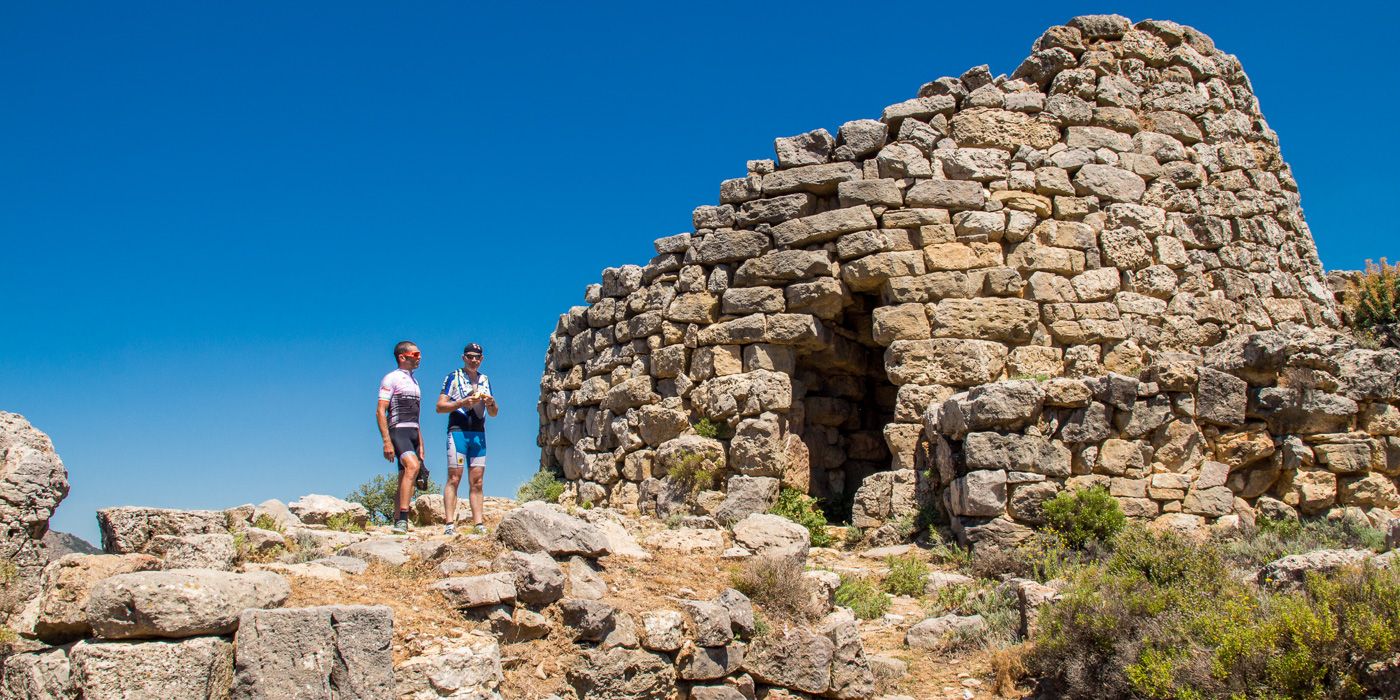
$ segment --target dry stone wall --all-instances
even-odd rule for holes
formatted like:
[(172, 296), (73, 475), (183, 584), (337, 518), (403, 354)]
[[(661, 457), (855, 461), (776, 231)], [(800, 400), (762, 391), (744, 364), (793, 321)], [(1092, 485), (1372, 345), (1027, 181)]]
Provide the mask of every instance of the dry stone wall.
[[(550, 340), (540, 398), (542, 467), (563, 473), (577, 500), (643, 510), (715, 512), (724, 496), (692, 478), (698, 462), (718, 489), (728, 475), (772, 477), (833, 503), (856, 501), (854, 516), (876, 524), (936, 496), (952, 482), (881, 475), (863, 499), (855, 494), (872, 474), (930, 468), (929, 450), (940, 433), (925, 433), (925, 413), (965, 390), (1011, 379), (1074, 379), (1089, 387), (1130, 378), (1151, 402), (1188, 404), (1196, 389), (1148, 388), (1164, 357), (1192, 355), (1255, 332), (1339, 326), (1337, 308), (1303, 216), (1297, 188), (1239, 62), (1195, 29), (1163, 21), (1087, 15), (1046, 31), (1013, 75), (993, 77), (985, 65), (925, 84), (915, 98), (886, 108), (880, 117), (776, 140), (776, 160), (750, 161), (747, 176), (721, 182), (719, 203), (694, 210), (694, 231), (658, 239), (650, 263), (610, 268), (560, 320)], [(1087, 450), (1123, 450), (1118, 433), (1063, 442), (1053, 455), (1015, 455), (1015, 459), (1050, 460), (1069, 477)], [(717, 439), (699, 437), (692, 426), (703, 418), (721, 427)], [(1250, 376), (1252, 392), (1282, 381)], [(1173, 404), (1173, 410), (1196, 422), (1193, 407)]]

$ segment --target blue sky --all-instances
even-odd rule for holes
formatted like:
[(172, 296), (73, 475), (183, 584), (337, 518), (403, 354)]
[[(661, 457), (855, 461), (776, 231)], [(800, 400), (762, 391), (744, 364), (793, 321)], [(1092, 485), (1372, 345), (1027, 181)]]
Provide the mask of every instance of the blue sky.
[[(1044, 28), (1083, 13), (1108, 11), (1191, 23), (1241, 59), (1301, 185), (1305, 210), (1327, 268), (1356, 268), (1367, 258), (1400, 257), (1394, 206), (1398, 189), (1386, 153), (1398, 98), (1383, 82), (1399, 12), (1392, 6), (1330, 4), (1327, 16), (1292, 4), (1178, 3), (879, 4), (621, 3), (6, 3), (0, 6), (0, 247), (0, 409), (23, 414), (52, 436), (70, 472), (72, 492), (51, 524), (96, 541), (95, 508), (121, 504), (215, 508), (315, 492), (341, 495), (386, 469), (373, 420), (374, 391), (398, 339), (415, 339), (426, 353), (419, 379), (432, 396), (469, 339), (482, 343), (502, 414), (492, 422), (487, 493), (508, 496), (538, 465), (535, 401), (545, 348), (556, 319), (607, 266), (647, 261), (654, 238), (688, 230), (693, 207), (716, 202), (719, 180), (744, 174), (745, 160), (772, 157), (772, 138), (880, 115), (881, 107), (913, 96), (922, 83), (981, 63), (1009, 74)], [(442, 474), (442, 416), (426, 415), (430, 467)]]

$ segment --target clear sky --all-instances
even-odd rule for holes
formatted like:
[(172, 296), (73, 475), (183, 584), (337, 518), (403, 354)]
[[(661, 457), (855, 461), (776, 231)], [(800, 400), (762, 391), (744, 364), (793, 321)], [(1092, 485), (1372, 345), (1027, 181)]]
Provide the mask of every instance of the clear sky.
[[(1083, 13), (1110, 11), (1191, 24), (1240, 57), (1301, 186), (1304, 207), (1327, 268), (1357, 268), (1367, 258), (1400, 258), (1392, 134), (1398, 99), (1389, 79), (1398, 13), (1393, 5), (1192, 3), (661, 3), (298, 2), (294, 3), (79, 3), (56, 1), (0, 4), (0, 409), (21, 413), (52, 437), (70, 472), (72, 491), (51, 526), (97, 541), (94, 509), (116, 504), (216, 508), (316, 492), (343, 496), (376, 473), (387, 472), (373, 420), (374, 391), (400, 338), (418, 341), (425, 355), (419, 379), (431, 399), (469, 339), (482, 344), (502, 413), (491, 424), (487, 494), (510, 496), (538, 465), (536, 397), (548, 337), (556, 321), (606, 266), (647, 262), (653, 238), (688, 230), (693, 207), (716, 203), (719, 180), (743, 175), (746, 160), (772, 157), (772, 138), (879, 115), (883, 106), (914, 96), (921, 83), (987, 62), (994, 73), (1011, 73), (1043, 29)], [(443, 474), (443, 416), (425, 415), (430, 468)]]

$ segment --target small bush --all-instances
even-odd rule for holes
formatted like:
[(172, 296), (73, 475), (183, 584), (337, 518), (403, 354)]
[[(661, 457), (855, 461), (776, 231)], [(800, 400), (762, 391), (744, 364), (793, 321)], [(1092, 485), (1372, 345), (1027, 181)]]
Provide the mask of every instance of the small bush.
[(928, 565), (924, 561), (912, 556), (888, 557), (886, 562), (890, 569), (883, 582), (883, 587), (886, 592), (895, 595), (904, 595), (914, 597), (922, 596), (929, 577)]
[(1104, 487), (1092, 487), (1071, 492), (1062, 492), (1044, 502), (1043, 506), (1047, 527), (1058, 534), (1070, 546), (1076, 549), (1084, 549), (1091, 542), (1109, 542), (1125, 527), (1126, 519), (1117, 502)]
[(522, 503), (530, 501), (543, 501), (547, 503), (557, 503), (565, 489), (565, 485), (553, 471), (543, 470), (536, 473), (526, 482), (520, 486), (517, 492), (516, 500)]
[(831, 539), (826, 530), (827, 521), (816, 500), (794, 489), (784, 488), (780, 493), (777, 501), (769, 512), (786, 518), (803, 526), (809, 531), (812, 546), (824, 547), (831, 544)]
[(973, 566), (975, 559), (971, 551), (955, 542), (946, 541), (931, 531), (929, 556), (932, 563), (950, 565), (962, 571), (967, 571)]
[(692, 424), (695, 433), (701, 437), (712, 439), (717, 439), (720, 434), (720, 426), (716, 424), (706, 417)]
[(1344, 298), (1353, 325), (1357, 330), (1374, 331), (1400, 323), (1400, 264), (1388, 266), (1386, 258), (1382, 258), (1379, 265), (1367, 260), (1364, 272), (1354, 281)]
[(836, 603), (841, 606), (850, 608), (857, 618), (868, 620), (880, 617), (889, 609), (891, 603), (890, 599), (871, 579), (861, 578), (849, 578), (844, 576), (835, 594)]
[(842, 538), (842, 542), (845, 547), (850, 548), (856, 547), (864, 538), (865, 532), (859, 527), (852, 524), (847, 526), (843, 529)]
[(812, 582), (803, 575), (802, 565), (794, 557), (754, 556), (731, 571), (731, 584), (770, 615), (783, 620), (800, 621), (813, 619), (816, 615), (813, 605), (815, 591)]
[(717, 475), (711, 467), (710, 461), (703, 455), (692, 452), (685, 452), (681, 456), (679, 461), (670, 469), (669, 476), (674, 482), (684, 486), (694, 495), (711, 488), (715, 483)]
[(256, 528), (282, 533), (284, 532), (284, 528), (282, 524), (266, 513), (262, 513), (257, 516), (252, 524)]
[(337, 513), (330, 516), (326, 519), (325, 524), (328, 529), (346, 532), (364, 532), (363, 526), (356, 522), (351, 513)]
[[(363, 505), (369, 511), (370, 523), (382, 525), (390, 523), (395, 513), (398, 482), (398, 474), (379, 474), (360, 485), (357, 489), (346, 496), (345, 500)], [(430, 481), (429, 489), (423, 492), (429, 494), (442, 492), (438, 483)]]

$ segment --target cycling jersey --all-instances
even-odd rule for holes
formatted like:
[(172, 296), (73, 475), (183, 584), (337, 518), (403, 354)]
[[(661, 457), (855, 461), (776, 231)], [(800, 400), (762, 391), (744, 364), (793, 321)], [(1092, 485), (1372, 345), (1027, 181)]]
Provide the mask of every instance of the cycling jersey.
[(411, 372), (401, 369), (396, 369), (385, 376), (381, 382), (378, 395), (379, 400), (388, 402), (388, 426), (391, 430), (395, 428), (419, 428), (421, 394), (419, 386)]
[[(485, 374), (478, 373), (476, 381), (472, 381), (465, 371), (459, 369), (448, 375), (445, 379), (441, 393), (453, 401), (461, 400), (474, 392), (483, 395), (491, 395), (489, 380)], [(482, 403), (471, 407), (462, 407), (455, 410), (449, 415), (448, 431), (477, 432), (485, 433), (486, 406)]]

